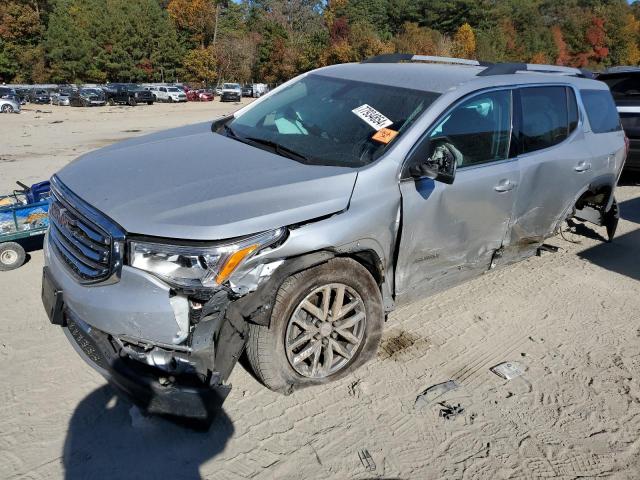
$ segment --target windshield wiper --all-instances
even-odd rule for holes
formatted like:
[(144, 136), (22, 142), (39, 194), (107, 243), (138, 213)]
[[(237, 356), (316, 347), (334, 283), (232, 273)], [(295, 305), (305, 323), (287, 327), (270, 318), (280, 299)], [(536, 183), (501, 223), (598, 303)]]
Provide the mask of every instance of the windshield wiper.
[(228, 124), (224, 124), (223, 127), (228, 137), (249, 145), (260, 146), (264, 146), (273, 150), (273, 152), (281, 156), (305, 163), (312, 163), (310, 158), (291, 149), (276, 142), (262, 138), (252, 137), (244, 137), (237, 134)]
[(288, 158), (306, 163), (310, 163), (310, 159), (306, 156), (276, 142), (269, 140), (260, 138), (252, 137), (247, 137), (244, 139), (252, 143), (272, 148), (275, 153)]

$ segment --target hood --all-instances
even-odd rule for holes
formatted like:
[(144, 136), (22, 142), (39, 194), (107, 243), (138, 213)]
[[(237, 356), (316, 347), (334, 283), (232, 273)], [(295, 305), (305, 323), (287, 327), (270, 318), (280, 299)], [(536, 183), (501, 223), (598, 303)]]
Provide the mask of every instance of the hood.
[(347, 208), (357, 175), (354, 169), (343, 167), (309, 166), (210, 132), (210, 122), (157, 133), (115, 144), (82, 156), (62, 169), (56, 176), (74, 193), (118, 223), (129, 233), (171, 238), (201, 240), (218, 240), (242, 236), (301, 222), (338, 212)]

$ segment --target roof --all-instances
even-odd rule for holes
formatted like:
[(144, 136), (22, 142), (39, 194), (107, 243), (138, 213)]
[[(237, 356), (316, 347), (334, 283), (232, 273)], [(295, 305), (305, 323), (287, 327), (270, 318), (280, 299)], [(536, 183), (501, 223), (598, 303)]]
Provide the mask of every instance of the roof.
[(574, 83), (591, 88), (597, 83), (590, 79), (556, 73), (526, 72), (481, 76), (477, 75), (491, 67), (450, 64), (427, 63), (350, 63), (330, 66), (316, 70), (311, 73), (355, 81), (364, 81), (377, 84), (439, 93), (443, 93), (454, 89), (462, 85), (468, 85), (478, 89), (499, 86), (530, 83)]

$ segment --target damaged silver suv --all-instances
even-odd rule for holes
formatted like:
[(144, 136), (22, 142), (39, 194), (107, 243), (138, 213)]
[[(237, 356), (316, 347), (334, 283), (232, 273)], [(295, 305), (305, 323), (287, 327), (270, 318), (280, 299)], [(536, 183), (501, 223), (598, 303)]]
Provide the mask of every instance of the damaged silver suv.
[(438, 291), (533, 254), (571, 217), (605, 226), (612, 239), (619, 218), (613, 190), (626, 158), (626, 140), (608, 87), (576, 69), (524, 64), (483, 64), (468, 60), (389, 54), (358, 64), (333, 65), (295, 78), (234, 114), (214, 122), (175, 129), (119, 143), (82, 156), (52, 177), (51, 226), (46, 239), (42, 299), (52, 324), (61, 326), (78, 353), (112, 383), (153, 413), (208, 418), (229, 394), (228, 376), (243, 353), (255, 376), (270, 389), (283, 392), (340, 378), (369, 360), (376, 351), (386, 317), (397, 305)]

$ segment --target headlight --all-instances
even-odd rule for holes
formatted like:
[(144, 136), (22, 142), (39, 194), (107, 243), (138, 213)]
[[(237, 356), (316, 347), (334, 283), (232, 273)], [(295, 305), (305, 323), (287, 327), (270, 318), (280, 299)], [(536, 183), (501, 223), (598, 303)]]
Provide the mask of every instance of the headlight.
[(239, 265), (263, 248), (276, 242), (285, 234), (282, 228), (253, 236), (234, 243), (223, 244), (215, 246), (191, 246), (133, 241), (129, 241), (129, 265), (148, 272), (178, 287), (195, 288), (210, 288), (215, 287), (225, 282)]

